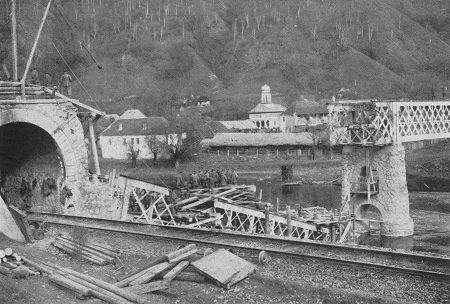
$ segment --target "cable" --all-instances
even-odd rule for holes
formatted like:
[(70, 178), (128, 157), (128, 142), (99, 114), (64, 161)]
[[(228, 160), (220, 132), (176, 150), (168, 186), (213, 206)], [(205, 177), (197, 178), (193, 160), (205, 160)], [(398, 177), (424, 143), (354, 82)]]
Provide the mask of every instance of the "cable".
[(82, 87), (86, 94), (88, 94), (91, 99), (94, 103), (98, 108), (98, 106), (95, 101), (93, 97), (92, 96), (83, 85), (79, 79), (71, 68), (70, 66), (64, 58), (56, 46), (52, 39), (50, 39), (51, 42), (53, 46), (56, 50), (59, 55), (64, 62), (65, 64), (74, 76), (79, 83), (81, 87)]

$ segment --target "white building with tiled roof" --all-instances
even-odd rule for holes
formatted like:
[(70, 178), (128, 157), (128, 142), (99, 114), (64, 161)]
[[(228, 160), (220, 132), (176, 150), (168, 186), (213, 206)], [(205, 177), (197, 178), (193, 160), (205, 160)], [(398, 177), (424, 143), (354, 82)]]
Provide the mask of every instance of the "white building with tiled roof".
[(185, 137), (184, 133), (171, 127), (168, 121), (163, 117), (146, 117), (143, 113), (138, 110), (129, 110), (120, 116), (119, 120), (114, 122), (100, 134), (99, 139), (101, 151), (104, 158), (119, 159), (129, 159), (129, 154), (131, 149), (139, 150), (139, 158), (148, 159), (153, 159), (154, 155), (153, 151), (158, 150), (158, 146), (161, 151), (157, 154), (157, 158), (168, 158), (170, 155), (167, 148), (168, 145), (176, 145), (180, 139)]
[(257, 128), (262, 129), (278, 129), (282, 132), (286, 132), (287, 116), (283, 113), (287, 110), (283, 105), (272, 103), (272, 98), (270, 88), (268, 85), (264, 85), (261, 89), (261, 102), (248, 112), (249, 116), (249, 120), (253, 122)]

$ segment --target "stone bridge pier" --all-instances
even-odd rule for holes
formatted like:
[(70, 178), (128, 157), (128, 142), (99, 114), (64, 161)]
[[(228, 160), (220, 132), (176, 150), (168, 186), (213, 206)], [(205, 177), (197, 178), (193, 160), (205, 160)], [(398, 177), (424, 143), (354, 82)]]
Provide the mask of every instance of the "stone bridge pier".
[[(405, 150), (402, 144), (396, 144), (377, 147), (344, 146), (343, 152), (342, 171), (342, 195), (343, 209), (351, 213), (355, 213), (357, 218), (364, 217), (364, 213), (370, 205), (378, 210), (383, 221), (381, 228), (381, 235), (394, 237), (409, 236), (413, 234), (413, 221), (410, 216), (409, 211), (409, 201), (406, 178), (405, 159)], [(365, 172), (367, 164), (370, 164), (370, 168), (376, 171), (379, 179), (378, 186), (378, 192), (369, 196), (366, 194), (355, 194), (352, 190), (357, 178), (361, 176), (361, 172)]]

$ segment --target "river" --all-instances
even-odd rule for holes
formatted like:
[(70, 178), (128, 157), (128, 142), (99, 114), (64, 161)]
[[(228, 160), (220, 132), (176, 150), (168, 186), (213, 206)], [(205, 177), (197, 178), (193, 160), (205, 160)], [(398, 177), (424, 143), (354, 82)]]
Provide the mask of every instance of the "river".
[[(361, 242), (369, 245), (408, 250), (413, 250), (440, 253), (450, 255), (450, 193), (420, 192), (410, 192), (410, 213), (415, 225), (414, 231), (414, 235), (410, 237), (390, 238), (376, 236), (364, 237)], [(262, 201), (271, 203), (275, 206), (278, 197), (280, 210), (284, 210), (286, 205), (293, 207), (298, 204), (302, 207), (320, 206), (329, 209), (339, 209), (341, 205), (341, 187), (327, 184), (303, 184), (291, 186), (282, 185), (280, 181), (276, 179), (258, 179), (260, 180), (243, 179), (239, 183), (250, 184), (256, 184), (258, 196), (262, 190)]]

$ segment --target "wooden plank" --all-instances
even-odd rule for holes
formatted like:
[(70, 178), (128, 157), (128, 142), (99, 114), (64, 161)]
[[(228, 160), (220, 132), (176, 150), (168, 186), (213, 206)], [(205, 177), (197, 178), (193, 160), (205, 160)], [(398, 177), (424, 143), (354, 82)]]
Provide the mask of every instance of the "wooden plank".
[(3, 266), (0, 266), (0, 274), (6, 275), (10, 275), (11, 274), (11, 270)]
[(158, 280), (160, 281), (156, 281), (145, 284), (126, 287), (125, 286), (124, 290), (137, 294), (144, 294), (149, 293), (160, 290), (168, 289), (170, 286), (170, 281)]
[(113, 285), (115, 285), (119, 287), (123, 287), (127, 286), (130, 282), (136, 279), (145, 273), (146, 270), (151, 267), (166, 261), (166, 257), (164, 256), (153, 260), (149, 263), (143, 267), (136, 271), (128, 275)]
[(194, 268), (217, 283), (219, 285), (227, 289), (241, 280), (245, 278), (256, 270), (256, 266), (253, 264), (235, 255), (224, 249), (220, 249), (196, 261), (191, 264)]
[(132, 178), (124, 175), (119, 175), (127, 179), (127, 187), (134, 187), (160, 193), (165, 195), (169, 195), (170, 194), (168, 189), (164, 187), (159, 186), (143, 181)]
[(89, 295), (90, 291), (90, 289), (85, 286), (70, 280), (58, 274), (53, 274), (49, 276), (49, 280), (54, 283), (65, 288), (70, 290), (76, 294), (78, 296), (80, 296), (85, 297)]
[(166, 260), (170, 262), (172, 260), (179, 256), (196, 248), (196, 244), (190, 244), (188, 245), (171, 252), (166, 254), (165, 257)]
[(190, 197), (174, 203), (175, 206), (179, 206), (189, 203), (196, 201), (196, 200), (200, 198), (197, 196), (192, 196), (194, 197)]
[(23, 235), (26, 241), (30, 243), (33, 242), (33, 237), (32, 235), (30, 226), (28, 222), (26, 213), (14, 206), (8, 206), (8, 208), (13, 218)]
[(123, 298), (135, 303), (144, 304), (150, 303), (150, 301), (143, 297), (135, 294), (131, 292), (127, 291), (112, 284), (98, 279), (85, 274), (74, 271), (68, 268), (61, 267), (57, 267), (57, 269), (63, 271), (63, 273), (66, 273), (99, 287), (116, 295)]
[(57, 237), (56, 240), (60, 243), (68, 245), (76, 250), (81, 250), (89, 253), (99, 257), (102, 259), (109, 261), (110, 263), (114, 263), (116, 259), (115, 257), (106, 254), (102, 252), (95, 249), (93, 249), (83, 244), (78, 243), (73, 241)]
[(209, 197), (204, 198), (197, 201), (184, 206), (179, 209), (183, 211), (200, 205), (213, 200), (214, 198), (213, 196), (209, 196)]
[(198, 249), (193, 249), (191, 250), (186, 252), (174, 258), (169, 260), (169, 263), (174, 264), (179, 262), (190, 257), (198, 252)]
[[(85, 104), (75, 99), (70, 98), (58, 92), (54, 92), (54, 95), (64, 100), (72, 103), (93, 113), (94, 114), (101, 116), (105, 115), (105, 112), (100, 111)], [(50, 94), (53, 94), (53, 90), (43, 87), (46, 92)]]
[(182, 261), (179, 263), (172, 269), (166, 274), (163, 276), (163, 280), (169, 282), (171, 281), (180, 273), (186, 268), (189, 266), (190, 262), (188, 261)]
[(158, 264), (147, 269), (143, 275), (134, 280), (130, 282), (130, 285), (138, 285), (143, 284), (148, 282), (159, 274), (173, 267), (173, 264), (167, 262), (163, 262), (163, 263)]
[(339, 243), (343, 243), (345, 240), (350, 230), (352, 221), (348, 221), (346, 228), (345, 227), (344, 231), (340, 237), (339, 241), (337, 242)]

